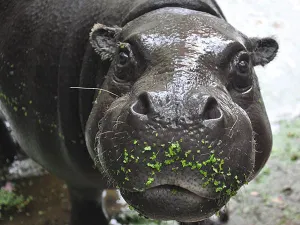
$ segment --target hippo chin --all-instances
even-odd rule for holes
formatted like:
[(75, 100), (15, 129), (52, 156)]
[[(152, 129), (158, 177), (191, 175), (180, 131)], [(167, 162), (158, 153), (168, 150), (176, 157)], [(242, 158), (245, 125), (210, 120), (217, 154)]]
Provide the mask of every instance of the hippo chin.
[[(107, 224), (107, 220), (101, 210), (99, 199), (102, 190), (109, 187), (119, 188), (126, 201), (142, 214), (151, 218), (163, 220), (175, 220), (188, 224), (206, 219), (221, 209), (238, 190), (257, 175), (268, 159), (272, 145), (272, 135), (254, 67), (267, 65), (277, 54), (279, 44), (272, 38), (249, 38), (228, 24), (215, 1), (166, 0), (162, 1), (117, 0), (84, 2), (69, 0), (41, 3), (35, 0), (30, 3), (23, 3), (20, 13), (17, 9), (22, 3), (0, 3), (1, 22), (0, 31), (0, 101), (3, 118), (9, 122), (19, 144), (30, 157), (67, 182), (70, 192), (72, 206), (71, 225), (88, 224)], [(77, 86), (99, 90), (72, 89)]]

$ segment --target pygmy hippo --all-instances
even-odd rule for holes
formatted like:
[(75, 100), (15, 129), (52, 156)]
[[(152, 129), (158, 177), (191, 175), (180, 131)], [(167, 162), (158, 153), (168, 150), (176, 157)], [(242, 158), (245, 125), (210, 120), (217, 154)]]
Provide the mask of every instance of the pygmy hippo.
[(0, 0), (0, 98), (2, 118), (9, 123), (20, 147), (33, 159), (52, 173), (65, 180), (68, 185), (72, 207), (71, 214), (71, 225), (103, 225), (108, 223), (101, 209), (101, 191), (106, 188), (119, 188), (126, 201), (142, 215), (159, 220), (174, 220), (189, 224), (204, 220), (220, 210), (239, 189), (257, 175), (268, 159), (272, 144), (271, 131), (254, 68), (259, 65), (264, 66), (273, 60), (278, 50), (278, 44), (272, 37), (256, 38), (248, 37), (230, 25), (214, 0), (43, 0)]

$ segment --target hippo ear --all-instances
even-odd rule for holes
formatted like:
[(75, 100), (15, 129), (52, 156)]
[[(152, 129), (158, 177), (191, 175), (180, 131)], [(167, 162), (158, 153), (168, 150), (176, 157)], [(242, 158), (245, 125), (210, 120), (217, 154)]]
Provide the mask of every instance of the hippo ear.
[(122, 28), (116, 27), (108, 27), (102, 24), (99, 24), (99, 23), (94, 25), (91, 31), (90, 36), (90, 42), (95, 51), (100, 55), (102, 60), (112, 60), (112, 58), (116, 50), (116, 36), (120, 33), (121, 29)]
[(279, 46), (276, 40), (272, 38), (251, 38), (251, 42), (254, 50), (253, 53), (253, 58), (254, 66), (261, 65), (263, 66), (267, 64), (272, 61), (275, 57), (278, 51)]

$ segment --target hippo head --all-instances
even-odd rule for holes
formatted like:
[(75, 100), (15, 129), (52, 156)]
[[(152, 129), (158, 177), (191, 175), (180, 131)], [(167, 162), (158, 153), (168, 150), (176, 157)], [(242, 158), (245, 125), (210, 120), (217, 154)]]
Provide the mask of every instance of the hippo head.
[[(97, 128), (95, 148), (89, 150), (98, 167), (120, 190), (126, 201), (138, 211), (151, 218), (167, 220), (172, 219), (185, 222), (199, 221), (215, 213), (234, 195), (240, 187), (252, 179), (264, 165), (270, 153), (272, 142), (270, 126), (261, 97), (258, 81), (254, 69), (258, 65), (267, 65), (275, 56), (278, 49), (278, 43), (272, 38), (248, 38), (230, 25), (226, 21), (206, 13), (186, 9), (165, 7), (145, 14), (128, 23), (122, 28), (112, 27), (96, 24), (92, 30), (90, 37), (91, 44), (103, 61), (107, 60), (111, 63), (107, 75), (95, 102), (90, 118), (92, 125)], [(98, 122), (95, 118), (102, 118)]]

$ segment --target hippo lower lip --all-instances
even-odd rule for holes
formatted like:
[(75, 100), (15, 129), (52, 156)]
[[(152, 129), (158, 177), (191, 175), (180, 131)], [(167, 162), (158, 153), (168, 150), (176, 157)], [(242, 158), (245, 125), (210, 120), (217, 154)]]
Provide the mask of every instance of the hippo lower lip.
[(185, 188), (173, 185), (162, 185), (154, 187), (153, 187), (146, 190), (146, 191), (150, 190), (154, 190), (158, 192), (161, 191), (170, 191), (175, 194), (190, 195), (194, 196), (195, 198), (204, 199), (216, 199), (219, 197), (215, 196), (209, 196), (206, 194), (199, 192), (195, 193), (195, 192)]
[(121, 188), (121, 193), (125, 200), (139, 212), (145, 216), (157, 219), (168, 220), (175, 220), (183, 222), (191, 222), (198, 221), (210, 216), (216, 212), (228, 201), (229, 197), (219, 197), (215, 198), (209, 197), (204, 194), (200, 195), (183, 188), (173, 185), (161, 185), (159, 186), (153, 187), (141, 192), (135, 192), (127, 191)]

